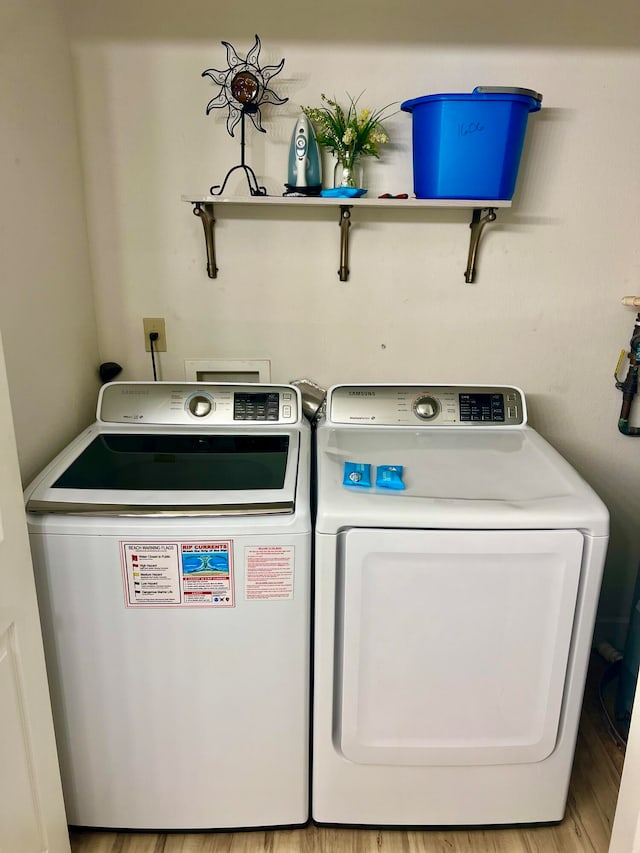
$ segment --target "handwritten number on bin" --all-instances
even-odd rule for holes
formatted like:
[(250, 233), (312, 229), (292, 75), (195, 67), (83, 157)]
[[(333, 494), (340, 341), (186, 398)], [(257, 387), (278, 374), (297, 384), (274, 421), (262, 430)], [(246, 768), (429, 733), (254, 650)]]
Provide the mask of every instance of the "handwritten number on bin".
[(485, 129), (484, 125), (479, 121), (472, 121), (474, 122), (462, 123), (458, 124), (458, 136), (465, 136), (484, 131)]

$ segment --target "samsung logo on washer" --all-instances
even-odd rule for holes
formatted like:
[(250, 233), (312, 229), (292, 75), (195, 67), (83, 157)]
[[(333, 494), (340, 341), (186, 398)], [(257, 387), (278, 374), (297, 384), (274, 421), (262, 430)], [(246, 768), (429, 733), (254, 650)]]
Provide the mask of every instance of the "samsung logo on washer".
[(361, 397), (372, 397), (376, 396), (376, 391), (349, 391), (349, 396), (354, 397), (352, 396)]

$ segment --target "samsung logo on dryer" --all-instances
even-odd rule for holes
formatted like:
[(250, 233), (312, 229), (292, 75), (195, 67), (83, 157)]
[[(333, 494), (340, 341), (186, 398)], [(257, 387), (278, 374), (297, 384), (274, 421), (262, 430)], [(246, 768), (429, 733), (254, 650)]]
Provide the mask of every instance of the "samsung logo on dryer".
[(351, 397), (372, 397), (376, 396), (376, 391), (365, 391), (359, 390), (357, 391), (349, 391), (348, 394)]

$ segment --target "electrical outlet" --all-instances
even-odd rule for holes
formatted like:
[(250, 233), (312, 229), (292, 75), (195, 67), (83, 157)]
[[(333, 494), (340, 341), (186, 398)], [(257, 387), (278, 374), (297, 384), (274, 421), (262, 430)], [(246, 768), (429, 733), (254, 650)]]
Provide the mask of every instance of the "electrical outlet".
[(143, 322), (145, 342), (145, 350), (150, 353), (151, 349), (149, 334), (155, 331), (158, 335), (158, 339), (154, 341), (154, 352), (166, 352), (167, 350), (165, 327), (165, 322), (164, 318), (143, 318)]

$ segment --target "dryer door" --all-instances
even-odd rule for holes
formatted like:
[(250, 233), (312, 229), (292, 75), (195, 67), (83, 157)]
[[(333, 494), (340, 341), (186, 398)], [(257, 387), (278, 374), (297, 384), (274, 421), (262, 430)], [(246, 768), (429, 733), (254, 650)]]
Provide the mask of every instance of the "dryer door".
[(541, 761), (553, 751), (557, 737), (582, 559), (583, 537), (578, 531), (472, 531), (351, 529), (340, 534), (337, 658), (340, 689), (336, 704), (336, 738), (345, 757), (356, 763), (407, 765), (478, 765)]

